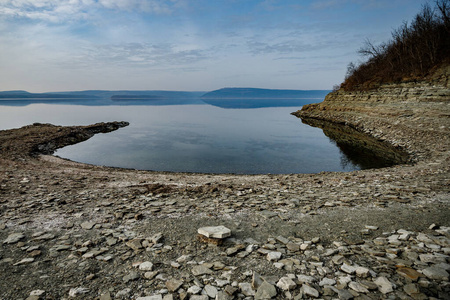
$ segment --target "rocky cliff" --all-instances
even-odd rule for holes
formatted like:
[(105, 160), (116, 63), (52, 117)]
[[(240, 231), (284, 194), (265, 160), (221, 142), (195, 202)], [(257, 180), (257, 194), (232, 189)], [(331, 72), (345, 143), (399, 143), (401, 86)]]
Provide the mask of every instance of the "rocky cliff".
[(418, 160), (430, 157), (431, 153), (448, 156), (450, 118), (450, 65), (436, 71), (429, 81), (382, 85), (377, 90), (361, 91), (349, 91), (339, 90), (328, 94), (323, 102), (304, 106), (301, 110), (293, 113), (304, 120), (313, 119), (347, 125), (376, 138), (387, 142), (408, 152), (414, 160)]

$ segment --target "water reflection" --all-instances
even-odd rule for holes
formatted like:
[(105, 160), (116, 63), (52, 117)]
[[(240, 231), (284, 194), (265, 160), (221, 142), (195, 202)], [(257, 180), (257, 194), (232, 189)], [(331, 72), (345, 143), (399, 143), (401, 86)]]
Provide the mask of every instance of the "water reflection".
[(343, 155), (341, 157), (341, 164), (343, 168), (350, 165), (355, 165), (362, 169), (366, 169), (387, 167), (399, 164), (409, 163), (410, 159), (408, 154), (388, 143), (379, 141), (376, 139), (358, 131), (348, 126), (333, 123), (321, 120), (306, 118), (302, 118), (302, 123), (322, 129), (324, 134), (338, 147)]
[[(130, 168), (160, 171), (251, 174), (274, 173), (314, 173), (324, 171), (351, 171), (360, 169), (384, 167), (407, 161), (407, 157), (386, 144), (381, 143), (351, 129), (333, 124), (303, 119), (304, 124), (290, 114), (299, 107), (282, 107), (290, 101), (284, 103), (278, 99), (231, 99), (225, 99), (221, 105), (207, 105), (198, 97), (170, 99), (155, 98), (144, 100), (122, 97), (113, 101), (109, 98), (81, 100), (76, 99), (0, 100), (0, 129), (19, 127), (36, 122), (63, 125), (83, 125), (106, 121), (122, 120), (130, 122), (130, 126), (105, 135), (97, 135), (85, 142), (58, 150), (57, 155), (77, 161), (94, 164)], [(317, 99), (309, 99), (308, 102), (317, 102)]]

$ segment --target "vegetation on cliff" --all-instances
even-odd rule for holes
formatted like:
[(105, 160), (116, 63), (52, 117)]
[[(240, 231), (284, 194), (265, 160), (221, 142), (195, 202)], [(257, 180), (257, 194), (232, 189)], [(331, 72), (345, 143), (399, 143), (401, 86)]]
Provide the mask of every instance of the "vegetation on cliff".
[(445, 64), (450, 64), (450, 0), (436, 0), (434, 8), (427, 4), (423, 5), (422, 9), (413, 19), (409, 25), (406, 21), (397, 29), (392, 31), (392, 40), (375, 46), (370, 40), (366, 40), (364, 45), (358, 52), (369, 59), (356, 66), (353, 62), (349, 64), (346, 78), (340, 87), (347, 91), (354, 90), (366, 90), (375, 88), (384, 83), (397, 83), (406, 81), (423, 80), (437, 68)]

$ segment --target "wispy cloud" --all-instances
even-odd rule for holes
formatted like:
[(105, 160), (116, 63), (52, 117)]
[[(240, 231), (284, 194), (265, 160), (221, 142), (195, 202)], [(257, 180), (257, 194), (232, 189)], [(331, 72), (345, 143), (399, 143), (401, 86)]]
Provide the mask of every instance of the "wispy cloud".
[(71, 89), (75, 87), (103, 88), (150, 88), (147, 84), (151, 82), (154, 88), (167, 88), (174, 89), (184, 87), (204, 90), (226, 86), (256, 86), (278, 88), (328, 88), (340, 80), (349, 61), (357, 59), (356, 51), (366, 36), (382, 41), (398, 23), (416, 11), (423, 0), (224, 0), (217, 1), (205, 0), (0, 0), (0, 82), (4, 88), (23, 89), (32, 86), (38, 90)]
[(0, 0), (0, 15), (11, 17), (15, 17), (38, 20), (56, 23), (61, 22), (66, 22), (70, 20), (75, 20), (88, 19), (92, 17), (96, 14), (98, 9), (106, 9), (120, 11), (159, 14), (170, 14), (177, 6), (178, 1), (164, 0), (99, 0), (97, 1), (91, 0), (5, 0)]
[(76, 62), (79, 66), (88, 65), (110, 65), (143, 66), (152, 66), (165, 67), (169, 68), (173, 66), (182, 66), (196, 63), (209, 58), (211, 54), (208, 50), (197, 49), (183, 50), (174, 45), (170, 44), (126, 43), (127, 44), (105, 45), (92, 45), (81, 50), (81, 54), (77, 57)]

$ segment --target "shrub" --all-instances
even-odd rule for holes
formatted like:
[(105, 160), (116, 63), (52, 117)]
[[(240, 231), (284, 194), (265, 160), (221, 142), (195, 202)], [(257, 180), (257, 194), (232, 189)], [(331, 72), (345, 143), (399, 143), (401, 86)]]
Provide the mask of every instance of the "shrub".
[(349, 64), (345, 80), (340, 86), (345, 90), (364, 90), (376, 88), (381, 84), (418, 80), (425, 78), (435, 67), (445, 63), (450, 63), (450, 0), (436, 0), (434, 9), (426, 3), (410, 23), (405, 22), (397, 29), (393, 31), (391, 40), (380, 45), (375, 45), (368, 39), (358, 52), (361, 56), (369, 57), (366, 61), (356, 66), (352, 63)]

